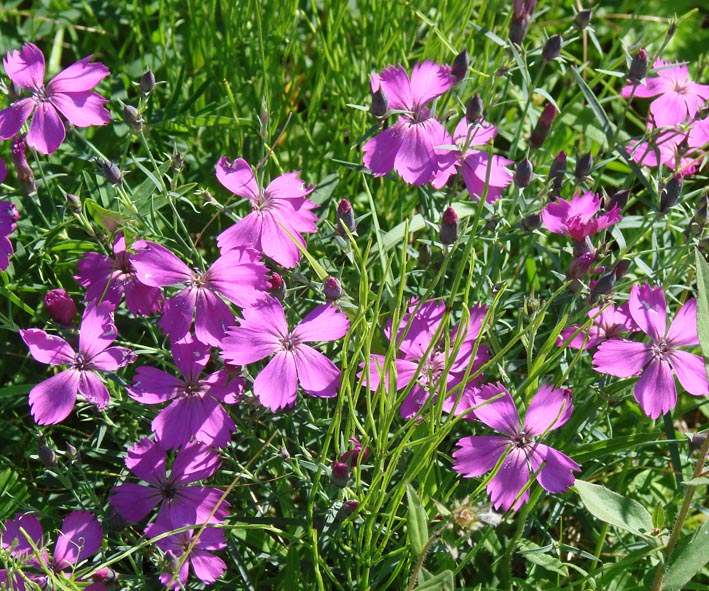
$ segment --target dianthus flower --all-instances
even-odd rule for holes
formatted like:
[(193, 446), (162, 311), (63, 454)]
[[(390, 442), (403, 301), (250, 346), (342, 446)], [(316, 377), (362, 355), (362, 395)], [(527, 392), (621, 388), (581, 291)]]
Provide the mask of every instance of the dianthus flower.
[(293, 405), (296, 400), (298, 383), (307, 394), (317, 397), (335, 397), (340, 384), (340, 371), (330, 360), (321, 353), (305, 343), (315, 341), (323, 342), (337, 340), (345, 335), (349, 327), (348, 317), (334, 305), (316, 306), (292, 331), (290, 330), (280, 301), (270, 298), (258, 306), (243, 310), (243, 318), (237, 327), (230, 328), (221, 345), (223, 358), (230, 363), (238, 365), (250, 364), (275, 354), (254, 381), (253, 390), (261, 404), (274, 411)]
[(512, 175), (505, 167), (514, 163), (510, 160), (498, 155), (489, 156), (487, 151), (473, 148), (483, 146), (491, 141), (497, 135), (497, 127), (484, 121), (469, 124), (465, 116), (456, 127), (453, 138), (454, 142), (460, 150), (451, 152), (455, 158), (453, 165), (442, 169), (438, 172), (432, 182), (433, 187), (438, 189), (443, 187), (458, 166), (470, 196), (477, 202), (483, 195), (487, 184), (486, 202), (492, 203), (501, 198), (502, 190), (512, 182)]
[(566, 491), (574, 482), (573, 471), (581, 470), (578, 464), (561, 452), (536, 441), (543, 435), (562, 426), (570, 417), (573, 410), (570, 391), (542, 385), (529, 404), (523, 424), (521, 424), (514, 402), (509, 392), (500, 383), (483, 385), (475, 399), (478, 406), (475, 411), (476, 417), (486, 425), (504, 434), (504, 436), (472, 436), (463, 438), (457, 442), (458, 449), (453, 453), (455, 471), (467, 478), (477, 477), (492, 470), (502, 458), (501, 466), (486, 486), (495, 509), (518, 510), (529, 498), (528, 483), (532, 474), (547, 492), (558, 493)]
[[(38, 519), (33, 514), (16, 514), (14, 519), (5, 521), (3, 530), (0, 534), (0, 540), (2, 548), (9, 551), (11, 556), (24, 563), (23, 573), (25, 577), (40, 587), (45, 588), (50, 582), (45, 569), (62, 576), (69, 576), (79, 563), (96, 553), (100, 548), (103, 535), (100, 524), (92, 513), (85, 511), (73, 511), (63, 521), (53, 553), (50, 557), (42, 526)], [(0, 587), (23, 591), (30, 588), (23, 577), (0, 569)], [(106, 591), (109, 589), (102, 583), (97, 582), (85, 587), (86, 591)], [(39, 559), (35, 552), (32, 543), (38, 549)]]
[(118, 334), (112, 318), (112, 306), (107, 302), (98, 306), (90, 305), (85, 310), (80, 328), (78, 353), (63, 339), (39, 329), (20, 330), (20, 335), (28, 347), (33, 358), (41, 363), (52, 365), (68, 365), (72, 367), (61, 372), (33, 387), (28, 397), (33, 417), (38, 424), (52, 424), (61, 422), (69, 415), (75, 404), (77, 393), (81, 393), (88, 401), (103, 410), (109, 402), (109, 391), (98, 376), (98, 371), (114, 371), (134, 361), (136, 356), (130, 349), (123, 347), (109, 347)]
[(221, 404), (238, 402), (243, 388), (243, 378), (238, 377), (228, 382), (227, 370), (221, 370), (199, 379), (210, 358), (209, 347), (197, 341), (188, 333), (183, 339), (172, 344), (172, 352), (176, 366), (183, 375), (182, 379), (160, 370), (146, 366), (137, 368), (133, 386), (127, 390), (132, 398), (144, 404), (158, 404), (173, 400), (170, 404), (159, 413), (152, 422), (152, 429), (163, 448), (172, 449), (185, 445), (194, 436), (195, 440), (214, 447), (225, 447), (236, 428), (233, 421)]
[(242, 307), (252, 306), (264, 297), (268, 287), (266, 269), (255, 250), (248, 248), (239, 248), (223, 253), (206, 272), (191, 269), (168, 249), (156, 243), (138, 240), (134, 245), (136, 252), (131, 258), (138, 280), (146, 285), (157, 287), (185, 285), (184, 289), (166, 301), (158, 326), (167, 334), (173, 342), (184, 337), (190, 329), (194, 315), (195, 336), (200, 342), (212, 346), (218, 346), (224, 336), (226, 329), (234, 324), (234, 314), (219, 295), (236, 305)]
[(575, 324), (563, 329), (557, 340), (557, 346), (567, 346), (571, 348), (588, 350), (596, 347), (607, 340), (624, 338), (625, 333), (636, 331), (637, 327), (629, 313), (628, 304), (623, 304), (617, 308), (612, 304), (602, 307), (594, 307), (588, 311), (588, 317), (593, 319), (593, 324), (586, 330), (581, 331), (572, 338), (573, 334), (579, 330), (580, 324)]
[(697, 329), (696, 300), (691, 298), (682, 306), (667, 331), (667, 309), (665, 296), (661, 287), (652, 288), (649, 284), (632, 288), (628, 304), (631, 317), (640, 330), (650, 337), (650, 343), (621, 340), (611, 340), (601, 343), (593, 358), (593, 366), (596, 371), (622, 378), (641, 375), (634, 388), (634, 396), (645, 414), (655, 419), (673, 409), (677, 401), (677, 394), (673, 373), (688, 393), (697, 396), (709, 395), (709, 385), (703, 359), (698, 355), (683, 351), (678, 347), (695, 346), (699, 344)]
[(305, 242), (301, 233), (315, 233), (317, 217), (310, 211), (318, 206), (306, 197), (314, 190), (314, 186), (306, 186), (298, 176), (298, 172), (284, 174), (271, 181), (265, 190), (261, 188), (250, 165), (244, 159), (237, 159), (230, 163), (225, 156), (217, 162), (216, 174), (218, 181), (226, 188), (238, 196), (249, 199), (252, 206), (252, 212), (217, 237), (217, 242), (222, 254), (236, 248), (249, 247), (256, 249), (286, 268), (294, 268), (300, 260), (301, 254), (298, 244), (305, 248)]
[(640, 98), (649, 98), (661, 95), (650, 104), (650, 114), (656, 127), (675, 126), (695, 116), (697, 112), (709, 98), (709, 86), (698, 84), (689, 80), (688, 70), (686, 64), (678, 64), (672, 65), (657, 58), (654, 67), (658, 76), (646, 78), (646, 84), (628, 85), (622, 89), (621, 94), (624, 98), (630, 97), (634, 87), (634, 96)]
[[(485, 306), (476, 306), (470, 309), (470, 317), (466, 328), (457, 325), (450, 333), (450, 350), (446, 351), (445, 340), (442, 334), (434, 345), (433, 340), (444, 318), (445, 306), (443, 302), (430, 301), (420, 304), (414, 300), (401, 321), (397, 331), (396, 341), (403, 356), (395, 360), (397, 378), (396, 389), (401, 390), (413, 384), (400, 409), (401, 417), (410, 418), (415, 416), (430, 396), (438, 393), (444, 380), (446, 399), (443, 404), (443, 411), (452, 412), (459, 392), (451, 392), (461, 384), (466, 374), (472, 375), (490, 358), (486, 346), (478, 346), (475, 357), (471, 359), (487, 310)], [(384, 355), (372, 354), (365, 379), (370, 389), (377, 390), (382, 380), (382, 369), (385, 359)], [(480, 381), (479, 377), (466, 383), (459, 402), (455, 407), (455, 414), (460, 414), (471, 408), (472, 393)], [(460, 339), (460, 346), (457, 351), (453, 351), (453, 344)], [(392, 326), (386, 330), (388, 338), (392, 339)], [(459, 330), (466, 330), (461, 340)], [(448, 357), (454, 353), (454, 360)]]
[(149, 484), (149, 486), (127, 483), (114, 487), (109, 502), (125, 520), (137, 522), (145, 518), (156, 505), (160, 504), (158, 519), (174, 528), (205, 523), (222, 523), (227, 514), (229, 503), (225, 501), (218, 504), (223, 492), (215, 488), (187, 485), (212, 476), (216, 471), (220, 462), (218, 454), (214, 449), (199, 443), (190, 443), (176, 453), (168, 477), (166, 451), (159, 444), (144, 438), (128, 449), (125, 465), (134, 474)]
[(107, 124), (110, 120), (110, 113), (103, 105), (108, 101), (91, 90), (111, 72), (101, 63), (89, 63), (91, 55), (63, 70), (45, 86), (45, 61), (41, 50), (32, 43), (26, 43), (20, 51), (14, 50), (9, 52), (3, 61), (6, 73), (12, 82), (32, 93), (32, 97), (19, 100), (0, 112), (0, 139), (10, 139), (18, 133), (27, 119), (35, 112), (27, 136), (28, 145), (43, 154), (53, 154), (64, 140), (66, 134), (62, 116), (76, 127), (84, 127)]
[[(12, 245), (7, 236), (16, 229), (16, 222), (18, 218), (18, 213), (16, 207), (10, 201), (0, 201), (0, 270), (6, 270), (9, 265), (9, 258), (14, 252)], [(0, 157), (0, 183), (4, 182), (7, 174), (7, 167), (3, 159)]]
[(621, 219), (620, 209), (617, 205), (607, 212), (595, 218), (601, 206), (601, 198), (591, 192), (587, 192), (582, 195), (573, 197), (570, 202), (559, 197), (542, 210), (542, 221), (545, 227), (551, 232), (569, 236), (577, 242), (583, 242), (585, 238), (613, 225)]
[(442, 166), (449, 166), (453, 157), (450, 152), (439, 147), (452, 144), (451, 137), (439, 121), (432, 116), (427, 104), (450, 89), (453, 84), (449, 67), (427, 61), (415, 65), (410, 78), (402, 66), (389, 66), (380, 73), (371, 76), (371, 86), (373, 93), (380, 89), (387, 95), (389, 108), (401, 112), (396, 123), (365, 143), (363, 147), (364, 163), (372, 172), (374, 176), (381, 176), (395, 169), (406, 183), (419, 186), (431, 181)]
[(93, 252), (87, 252), (77, 265), (78, 272), (75, 277), (81, 286), (87, 288), (85, 300), (95, 302), (108, 301), (116, 308), (119, 304), (125, 292), (126, 305), (132, 314), (144, 316), (159, 313), (164, 302), (161, 289), (143, 284), (137, 279), (135, 269), (131, 261), (132, 255), (126, 251), (125, 239), (121, 232), (116, 237), (113, 248), (115, 259)]

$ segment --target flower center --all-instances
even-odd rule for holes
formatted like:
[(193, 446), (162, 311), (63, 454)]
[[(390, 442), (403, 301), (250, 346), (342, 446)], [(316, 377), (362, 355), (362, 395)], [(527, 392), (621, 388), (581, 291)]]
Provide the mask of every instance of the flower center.
[(687, 90), (687, 85), (683, 83), (678, 80), (675, 80), (673, 86), (673, 90), (678, 94), (682, 95), (686, 94)]
[(301, 341), (296, 337), (289, 333), (280, 339), (280, 342), (284, 350), (289, 351), (296, 350)]
[(208, 272), (201, 272), (197, 269), (193, 269), (193, 276), (191, 284), (194, 287), (199, 288), (203, 288), (207, 286), (208, 282)]
[(651, 351), (654, 359), (664, 361), (671, 350), (671, 349), (665, 338), (663, 338), (658, 342), (652, 344)]
[(526, 433), (523, 431), (518, 432), (512, 439), (513, 446), (517, 448), (525, 448), (531, 443), (531, 439), (527, 437)]
[(263, 211), (271, 209), (272, 204), (272, 200), (271, 196), (267, 193), (260, 192), (256, 201), (252, 203), (252, 211)]
[(49, 102), (49, 97), (44, 86), (40, 86), (39, 88), (34, 89), (33, 96), (37, 101), (42, 102)]
[(82, 354), (77, 354), (74, 360), (73, 367), (80, 371), (86, 371), (88, 367), (88, 363)]
[(191, 397), (199, 394), (203, 391), (200, 383), (198, 380), (197, 382), (186, 382), (182, 391), (182, 395), (186, 397)]
[(160, 488), (162, 494), (164, 499), (171, 501), (175, 496), (177, 491), (175, 485), (169, 482), (165, 482), (167, 483), (162, 484)]

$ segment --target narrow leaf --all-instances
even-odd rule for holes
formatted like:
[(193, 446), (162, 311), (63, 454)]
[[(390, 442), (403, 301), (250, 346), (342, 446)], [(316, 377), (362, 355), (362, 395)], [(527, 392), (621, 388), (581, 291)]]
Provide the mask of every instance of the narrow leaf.
[(594, 484), (580, 480), (576, 480), (574, 486), (587, 509), (596, 517), (605, 522), (635, 534), (648, 535), (653, 531), (652, 516), (640, 503), (612, 491), (603, 486)]
[(406, 484), (406, 491), (408, 507), (407, 520), (407, 526), (409, 542), (412, 551), (415, 557), (420, 556), (424, 549), (428, 540), (427, 515), (417, 494), (413, 487), (409, 484)]
[(709, 521), (705, 521), (690, 540), (685, 544), (679, 547), (675, 553), (664, 579), (662, 589), (666, 591), (672, 591), (682, 589), (709, 561)]
[(697, 305), (697, 323), (698, 333), (702, 354), (704, 359), (705, 367), (709, 373), (709, 265), (704, 258), (701, 252), (697, 249), (695, 253), (698, 290)]

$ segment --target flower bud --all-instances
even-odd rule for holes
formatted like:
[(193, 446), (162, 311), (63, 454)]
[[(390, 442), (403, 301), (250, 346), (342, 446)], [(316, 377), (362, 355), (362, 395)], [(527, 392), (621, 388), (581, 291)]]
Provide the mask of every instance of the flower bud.
[(602, 275), (592, 288), (589, 297), (589, 301), (593, 304), (599, 296), (611, 293), (613, 287), (616, 281), (615, 271), (610, 272)]
[(388, 109), (388, 96), (380, 86), (371, 96), (371, 101), (370, 112), (376, 119), (383, 119), (387, 115)]
[(458, 236), (458, 217), (455, 211), (452, 207), (448, 207), (443, 213), (439, 233), (440, 239), (443, 244), (448, 245), (455, 243)]
[(123, 118), (125, 122), (129, 125), (137, 132), (141, 132), (143, 129), (143, 121), (141, 113), (134, 107), (125, 103), (123, 106)]
[(647, 74), (648, 66), (648, 52), (644, 49), (640, 49), (632, 59), (631, 62), (628, 73), (628, 80), (633, 84), (639, 84), (644, 80)]
[(343, 225), (350, 233), (356, 232), (356, 225), (353, 210), (350, 203), (347, 199), (342, 199), (338, 205), (336, 215), (336, 231), (339, 235), (343, 236), (347, 235), (343, 229)]
[(82, 204), (80, 198), (76, 195), (68, 193), (65, 196), (67, 207), (77, 212), (80, 212), (82, 208)]
[(117, 573), (109, 567), (104, 567), (90, 575), (91, 580), (95, 582), (108, 583), (112, 583), (116, 581), (117, 577)]
[(625, 207), (629, 199), (630, 194), (630, 190), (624, 189), (615, 192), (609, 199), (606, 207), (606, 211), (609, 211), (616, 207), (622, 211)]
[(524, 301), (524, 312), (530, 316), (534, 316), (538, 312), (541, 307), (542, 302), (537, 298), (533, 296), (529, 297), (525, 296)]
[(574, 23), (577, 28), (581, 30), (585, 29), (590, 23), (592, 16), (592, 11), (588, 9), (583, 9), (577, 13), (575, 18)]
[(14, 139), (12, 145), (12, 158), (16, 173), (21, 189), (26, 196), (36, 192), (35, 176), (26, 158), (25, 143), (25, 134), (19, 134)]
[(107, 161), (103, 161), (101, 164), (102, 171), (105, 177), (111, 184), (121, 186), (123, 182), (123, 175), (118, 165), (112, 162)]
[(67, 454), (71, 460), (75, 462), (78, 466), (82, 466), (82, 459), (80, 454), (78, 450), (74, 446), (67, 442), (66, 445)]
[(613, 269), (616, 281), (622, 279), (627, 273), (629, 269), (631, 262), (629, 259), (620, 259), (616, 264)]
[(510, 22), (509, 35), (509, 41), (514, 44), (521, 45), (524, 40), (525, 39), (529, 23), (529, 19), (526, 15), (518, 17), (513, 16)]
[(542, 57), (545, 61), (550, 62), (554, 60), (559, 57), (561, 52), (562, 46), (562, 39), (561, 35), (557, 34), (549, 38), (545, 44), (543, 48), (541, 53)]
[(483, 116), (483, 104), (480, 96), (476, 93), (468, 102), (466, 106), (466, 113), (465, 117), (468, 124), (472, 124), (477, 123), (482, 120)]
[(170, 168), (173, 174), (179, 174), (182, 170), (184, 166), (185, 159), (184, 155), (176, 151), (171, 158), (170, 164)]
[(341, 286), (340, 282), (337, 278), (333, 277), (327, 277), (323, 284), (323, 290), (326, 300), (330, 302), (334, 302), (342, 297), (344, 293)]
[(335, 462), (331, 469), (331, 475), (330, 477), (332, 484), (339, 488), (345, 488), (349, 481), (350, 475), (350, 471), (349, 467), (346, 463), (342, 462)]
[(531, 214), (522, 219), (520, 224), (523, 230), (527, 232), (531, 232), (536, 229), (540, 227), (541, 223), (541, 214), (537, 213), (535, 214)]
[(156, 85), (155, 77), (152, 71), (149, 68), (141, 78), (139, 83), (140, 89), (143, 95), (146, 96), (150, 95), (153, 91)]
[(530, 185), (533, 173), (533, 166), (526, 156), (517, 166), (514, 176), (514, 181), (517, 186), (523, 189)]
[(450, 74), (453, 80), (454, 86), (464, 79), (467, 73), (469, 65), (469, 58), (467, 49), (465, 49), (456, 55), (452, 64)]
[(77, 314), (77, 308), (71, 296), (63, 289), (57, 288), (46, 293), (44, 297), (45, 306), (51, 318), (58, 324), (64, 327), (68, 327), (72, 325), (74, 319)]
[(708, 215), (709, 197), (709, 192), (699, 199), (699, 203), (694, 213), (692, 220), (694, 223), (703, 228), (706, 224)]
[(567, 271), (567, 277), (570, 279), (579, 279), (587, 274), (596, 258), (595, 252), (586, 252), (581, 254), (573, 259)]
[(574, 173), (577, 182), (582, 182), (590, 173), (593, 167), (593, 158), (590, 152), (582, 155), (577, 161)]
[(270, 277), (268, 281), (269, 283), (269, 293), (274, 297), (280, 301), (284, 300), (286, 293), (286, 289), (285, 284), (281, 276), (277, 272), (272, 272)]
[(535, 148), (540, 148), (548, 136), (553, 122), (557, 113), (556, 109), (552, 103), (547, 103), (544, 108), (530, 137), (530, 145)]
[(48, 446), (46, 440), (44, 436), (40, 436), (39, 441), (38, 452), (38, 456), (43, 465), (48, 468), (57, 466), (58, 463), (56, 453), (52, 448)]
[(567, 167), (567, 159), (565, 151), (560, 151), (551, 164), (547, 182), (550, 183), (551, 195), (557, 197), (560, 193)]
[(677, 174), (672, 177), (665, 186), (662, 191), (660, 201), (660, 213), (664, 214), (668, 212), (670, 208), (674, 206), (678, 201), (683, 185), (683, 175)]
[(344, 502), (342, 506), (341, 511), (344, 517), (347, 517), (359, 508), (359, 502), (355, 500), (349, 500)]

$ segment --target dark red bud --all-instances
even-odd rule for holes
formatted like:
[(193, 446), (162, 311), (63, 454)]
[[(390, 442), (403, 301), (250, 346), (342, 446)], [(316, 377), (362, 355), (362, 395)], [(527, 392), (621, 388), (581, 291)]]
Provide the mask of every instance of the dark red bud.
[(560, 55), (562, 47), (562, 39), (561, 35), (557, 34), (549, 38), (545, 44), (542, 50), (542, 57), (545, 61), (550, 62), (556, 59)]
[(342, 199), (338, 205), (336, 216), (336, 232), (342, 236), (347, 235), (343, 229), (343, 225), (351, 233), (356, 232), (356, 224), (353, 210), (350, 203), (347, 199)]
[(455, 243), (458, 236), (458, 217), (455, 211), (452, 207), (448, 207), (443, 213), (439, 233), (440, 239), (443, 244), (449, 245)]
[(530, 184), (533, 174), (533, 166), (526, 156), (517, 166), (514, 176), (514, 181), (517, 186), (521, 188), (526, 188)]
[(644, 80), (647, 74), (648, 66), (648, 52), (644, 49), (640, 49), (634, 57), (632, 58), (628, 73), (628, 78), (631, 83), (638, 84)]
[(337, 278), (333, 277), (327, 277), (323, 284), (323, 291), (326, 299), (331, 302), (340, 299), (343, 295), (343, 291), (340, 282)]
[(468, 124), (472, 124), (477, 123), (482, 120), (483, 116), (483, 104), (480, 96), (476, 93), (468, 102), (466, 106), (466, 120)]
[(385, 117), (388, 111), (388, 97), (387, 95), (380, 86), (376, 91), (372, 93), (370, 111), (373, 116), (378, 119), (381, 119)]
[(465, 49), (455, 56), (450, 73), (453, 80), (453, 85), (457, 84), (464, 79), (467, 73), (469, 65), (469, 59), (467, 49)]
[(553, 122), (557, 113), (556, 109), (552, 103), (547, 103), (544, 108), (530, 137), (530, 145), (536, 148), (540, 148), (548, 136)]
[(269, 281), (269, 293), (274, 297), (280, 301), (284, 300), (286, 293), (286, 287), (284, 282), (281, 276), (277, 272), (272, 272)]
[(350, 471), (349, 467), (346, 463), (342, 462), (335, 462), (331, 469), (331, 481), (336, 487), (341, 488), (345, 488), (349, 481), (350, 475)]
[(580, 156), (577, 162), (574, 173), (576, 180), (579, 182), (583, 181), (591, 172), (593, 167), (593, 158), (591, 152), (583, 154), (581, 157)]
[(77, 307), (70, 295), (63, 289), (57, 288), (46, 293), (44, 299), (45, 305), (51, 318), (60, 325), (64, 327), (68, 327), (72, 325), (73, 321), (77, 314)]
[(662, 190), (660, 202), (660, 213), (664, 214), (668, 212), (670, 208), (674, 206), (678, 202), (683, 186), (683, 175), (677, 174), (671, 178)]
[(590, 23), (592, 16), (592, 11), (587, 9), (579, 11), (576, 16), (574, 22), (575, 26), (581, 30), (585, 29)]

